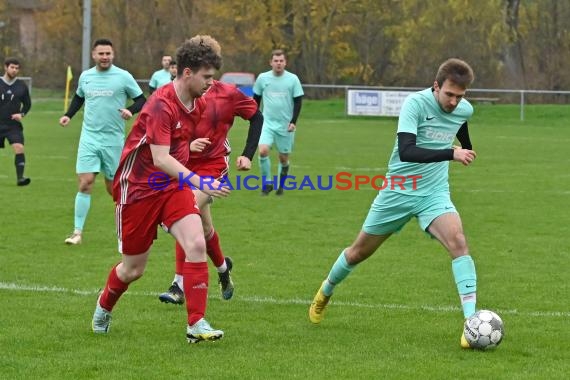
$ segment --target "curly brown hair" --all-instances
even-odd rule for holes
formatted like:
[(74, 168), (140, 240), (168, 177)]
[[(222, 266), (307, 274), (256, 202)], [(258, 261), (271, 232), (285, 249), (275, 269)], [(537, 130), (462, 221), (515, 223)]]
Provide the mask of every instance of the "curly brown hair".
[(213, 67), (217, 70), (221, 69), (222, 63), (221, 48), (218, 42), (212, 37), (208, 35), (197, 35), (187, 40), (176, 50), (176, 59), (179, 76), (186, 67), (195, 72), (203, 67), (208, 68)]

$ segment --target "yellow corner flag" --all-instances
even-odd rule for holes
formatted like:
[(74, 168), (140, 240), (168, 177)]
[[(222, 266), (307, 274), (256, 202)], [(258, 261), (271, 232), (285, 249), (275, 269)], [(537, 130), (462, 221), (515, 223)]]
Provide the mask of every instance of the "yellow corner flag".
[(70, 86), (71, 81), (73, 77), (71, 66), (67, 66), (66, 82), (66, 86), (64, 104), (64, 112), (67, 112), (69, 98)]

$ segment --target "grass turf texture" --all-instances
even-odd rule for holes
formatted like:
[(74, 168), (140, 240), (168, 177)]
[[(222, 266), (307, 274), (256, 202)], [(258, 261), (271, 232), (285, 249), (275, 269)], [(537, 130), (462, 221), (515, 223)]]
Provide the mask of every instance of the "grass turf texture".
[[(0, 217), (2, 221), (0, 253), (0, 379), (168, 378), (342, 378), (494, 378), (541, 379), (564, 378), (570, 369), (567, 359), (570, 355), (568, 251), (568, 206), (570, 183), (568, 152), (570, 108), (566, 106), (526, 106), (524, 122), (519, 121), (519, 106), (478, 105), (469, 129), (478, 157), (471, 167), (451, 164), (452, 198), (461, 215), (478, 273), (478, 307), (497, 311), (505, 322), (506, 338), (497, 350), (490, 352), (464, 351), (458, 346), (463, 321), (447, 255), (438, 243), (426, 237), (413, 220), (338, 287), (321, 326), (311, 326), (307, 316), (309, 303), (338, 254), (357, 234), (376, 192), (369, 187), (356, 191), (287, 191), (284, 197), (259, 197), (259, 191), (234, 191), (228, 199), (215, 201), (212, 211), (225, 253), (234, 258), (236, 293), (230, 302), (220, 300), (215, 271), (211, 269), (208, 320), (227, 334), (222, 341), (189, 346), (185, 341), (185, 308), (161, 304), (156, 296), (169, 287), (174, 267), (173, 239), (160, 231), (144, 277), (131, 286), (116, 307), (109, 336), (94, 336), (89, 327), (98, 289), (104, 285), (109, 270), (117, 261), (113, 204), (98, 177), (82, 246), (65, 246), (63, 240), (73, 227), (73, 204), (77, 189), (74, 167), (82, 114), (77, 115), (66, 130), (58, 126), (63, 102), (37, 99), (25, 122), (27, 173), (33, 183), (25, 188), (16, 188), (12, 149), (0, 150)], [(300, 118), (290, 175), (333, 175), (342, 170), (364, 175), (384, 174), (395, 136), (396, 118), (345, 118), (343, 101), (306, 101)], [(247, 129), (241, 120), (232, 130), (233, 160), (242, 151)], [(256, 158), (251, 174), (259, 175)], [(273, 174), (278, 160), (272, 154)]]

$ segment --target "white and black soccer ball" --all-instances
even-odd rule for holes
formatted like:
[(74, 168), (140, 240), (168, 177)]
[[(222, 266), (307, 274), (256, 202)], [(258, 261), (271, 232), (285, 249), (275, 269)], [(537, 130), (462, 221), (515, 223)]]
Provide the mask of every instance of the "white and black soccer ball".
[(465, 321), (464, 328), (464, 335), (469, 344), (472, 348), (483, 349), (491, 349), (497, 347), (501, 342), (505, 333), (502, 319), (494, 312), (489, 310), (479, 310), (472, 316)]

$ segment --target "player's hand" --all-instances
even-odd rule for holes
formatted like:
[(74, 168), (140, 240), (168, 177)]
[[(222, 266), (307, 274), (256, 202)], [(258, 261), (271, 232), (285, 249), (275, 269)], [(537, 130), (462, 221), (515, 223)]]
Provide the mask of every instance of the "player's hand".
[(227, 197), (231, 191), (224, 183), (217, 180), (212, 181), (214, 182), (209, 183), (205, 183), (201, 186), (200, 190), (206, 194), (215, 198)]
[(247, 171), (251, 169), (252, 164), (250, 159), (244, 156), (239, 156), (237, 159), (236, 164), (238, 172), (239, 171)]
[(473, 161), (476, 157), (476, 152), (472, 150), (464, 149), (460, 148), (458, 149), (454, 149), (453, 154), (453, 160), (459, 162), (460, 162), (464, 165), (467, 166), (473, 162)]
[(193, 152), (202, 152), (207, 146), (211, 144), (211, 141), (207, 138), (200, 138), (193, 140), (190, 144), (190, 151)]
[(22, 118), (22, 114), (21, 113), (11, 114), (11, 119), (20, 122)]
[(127, 109), (125, 108), (117, 110), (120, 112), (121, 116), (124, 120), (128, 120), (133, 116), (131, 112)]
[(293, 123), (289, 123), (287, 130), (288, 132), (292, 132), (296, 131), (296, 125)]
[(62, 127), (66, 127), (69, 123), (71, 119), (67, 116), (63, 116), (59, 119), (59, 123)]

